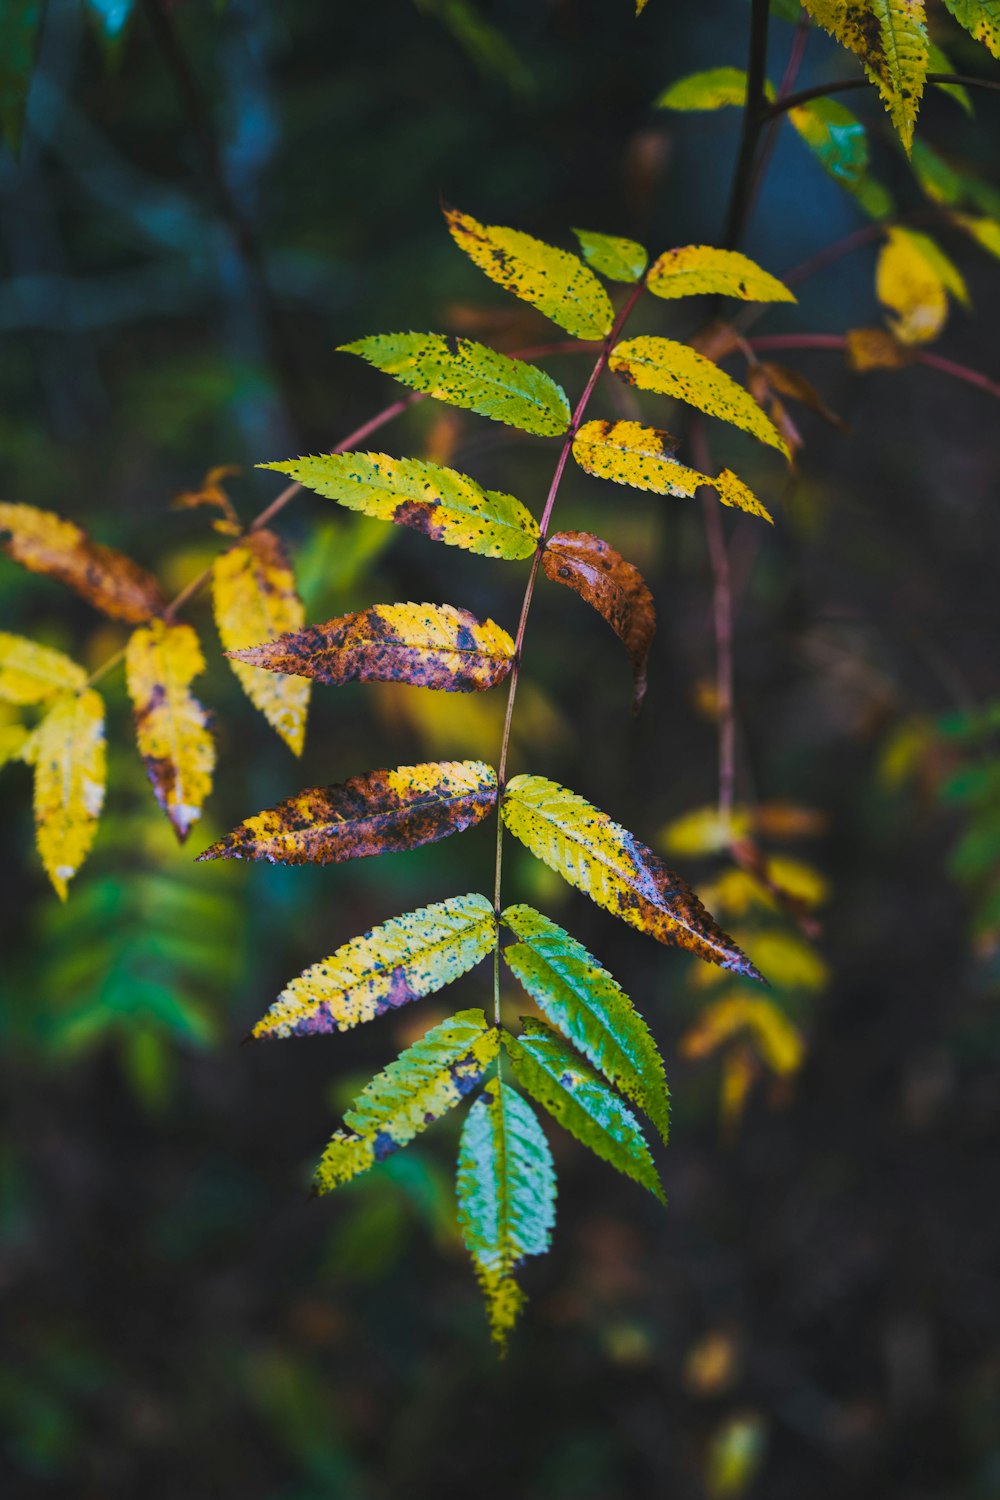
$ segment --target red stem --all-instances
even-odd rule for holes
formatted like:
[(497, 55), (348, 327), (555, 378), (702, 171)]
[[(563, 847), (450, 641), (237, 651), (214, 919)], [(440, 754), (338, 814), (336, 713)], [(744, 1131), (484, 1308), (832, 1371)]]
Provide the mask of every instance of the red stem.
[[(804, 350), (839, 350), (847, 347), (847, 340), (845, 335), (801, 333), (768, 335), (749, 340), (750, 347), (756, 352), (799, 349)], [(972, 385), (1000, 400), (1000, 384), (986, 375), (940, 355), (924, 350), (912, 350), (914, 361)]]

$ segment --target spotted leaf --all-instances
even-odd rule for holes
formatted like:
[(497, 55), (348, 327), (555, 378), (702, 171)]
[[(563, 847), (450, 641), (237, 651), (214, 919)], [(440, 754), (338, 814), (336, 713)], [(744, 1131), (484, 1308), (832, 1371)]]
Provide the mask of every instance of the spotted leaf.
[(166, 605), (155, 578), (122, 553), (93, 542), (80, 527), (56, 514), (27, 505), (0, 502), (0, 534), (7, 533), (2, 545), (9, 557), (31, 571), (51, 577), (67, 585), (105, 615), (139, 624), (162, 612)]
[(525, 1018), (523, 1033), (517, 1038), (504, 1032), (503, 1041), (517, 1083), (584, 1146), (665, 1201), (663, 1190), (640, 1126), (634, 1115), (597, 1073), (547, 1023)]
[(86, 674), (82, 667), (61, 652), (41, 645), (29, 639), (0, 631), (0, 699), (19, 705), (39, 703), (59, 693), (82, 689), (86, 682)]
[(290, 475), (305, 486), (356, 511), (418, 530), (433, 539), (484, 555), (512, 560), (528, 557), (536, 550), (539, 531), (533, 516), (519, 501), (501, 492), (486, 490), (466, 475), (430, 462), (411, 458), (397, 459), (380, 453), (347, 453), (313, 457), (263, 465)]
[(369, 1082), (344, 1116), (346, 1130), (335, 1132), (315, 1172), (316, 1191), (326, 1193), (406, 1145), (478, 1086), (498, 1049), (497, 1029), (487, 1026), (482, 1010), (466, 1010), (435, 1026)]
[(680, 946), (709, 962), (759, 980), (760, 975), (731, 939), (721, 930), (685, 882), (627, 830), (578, 795), (543, 777), (520, 775), (507, 782), (501, 809), (503, 820), (512, 833), (538, 857), (601, 906), (662, 943)]
[(747, 301), (764, 302), (793, 302), (797, 299), (788, 288), (741, 253), (702, 245), (693, 245), (667, 250), (651, 266), (646, 277), (646, 285), (653, 294), (665, 300), (700, 294), (724, 295)]
[(994, 58), (1000, 58), (1000, 0), (944, 0), (945, 5), (954, 18), (974, 39), (983, 43)]
[(483, 1294), (494, 1340), (503, 1348), (525, 1300), (514, 1274), (527, 1258), (547, 1252), (555, 1222), (556, 1178), (551, 1152), (537, 1117), (523, 1098), (501, 1079), (492, 1079), (475, 1102), (463, 1123), (456, 1180), (459, 1224), (466, 1247), (472, 1257)]
[(689, 346), (656, 336), (640, 336), (618, 344), (610, 355), (610, 368), (629, 384), (677, 398), (710, 415), (733, 424), (789, 456), (789, 451), (784, 439), (748, 391), (708, 359)]
[(479, 761), (443, 761), (369, 772), (332, 786), (307, 789), (245, 821), (198, 857), (261, 860), (284, 864), (327, 863), (418, 847), (441, 839), (480, 822), (493, 810), (497, 796), (496, 771)]
[(713, 488), (724, 505), (735, 506), (770, 522), (773, 518), (754, 494), (728, 469), (714, 478), (682, 465), (671, 456), (677, 442), (669, 434), (634, 421), (595, 420), (584, 424), (575, 435), (572, 451), (578, 464), (587, 472), (598, 477), (646, 491), (677, 496), (693, 496), (701, 486)]
[(651, 593), (640, 572), (604, 540), (587, 532), (560, 532), (551, 536), (542, 555), (542, 566), (547, 577), (572, 589), (596, 609), (613, 629), (628, 651), (634, 673), (634, 708), (638, 710), (645, 695), (647, 659), (656, 627), (655, 607)]
[(806, 9), (816, 22), (859, 59), (868, 77), (876, 86), (905, 148), (909, 153), (928, 68), (928, 44), (924, 0), (803, 0)]
[(544, 915), (523, 904), (506, 908), (500, 917), (520, 940), (502, 949), (505, 961), (542, 1012), (594, 1066), (634, 1104), (644, 1110), (666, 1142), (669, 1130), (669, 1099), (662, 1057), (646, 1024), (615, 980), (580, 943)]
[(34, 810), (37, 846), (45, 869), (59, 897), (66, 900), (69, 881), (81, 867), (93, 843), (104, 801), (106, 774), (106, 756), (103, 701), (97, 692), (90, 688), (78, 694), (67, 694), (56, 699), (19, 753), (34, 769)]
[(127, 688), (134, 708), (138, 747), (157, 800), (182, 842), (199, 816), (211, 788), (216, 755), (205, 709), (189, 690), (191, 682), (206, 669), (198, 637), (190, 626), (157, 620), (132, 632), (126, 652)]
[(254, 1037), (267, 1038), (344, 1031), (438, 990), (463, 975), (495, 948), (496, 919), (492, 903), (481, 895), (469, 894), (430, 905), (397, 917), (348, 942), (327, 959), (313, 965), (287, 986), (253, 1030)]
[(273, 672), (297, 674), (332, 686), (354, 681), (398, 681), (445, 691), (480, 691), (494, 686), (507, 676), (514, 661), (514, 643), (509, 634), (491, 620), (480, 622), (470, 612), (449, 605), (383, 604), (281, 636), (272, 642), (236, 653), (239, 660)]
[(577, 256), (516, 229), (482, 223), (454, 208), (445, 208), (445, 217), (454, 240), (490, 279), (533, 306), (572, 335), (582, 339), (601, 339), (611, 330), (614, 314), (608, 295), (593, 273)]
[(437, 334), (410, 332), (372, 336), (341, 347), (341, 351), (355, 354), (409, 386), (442, 401), (538, 435), (561, 435), (569, 425), (570, 411), (564, 391), (544, 372), (525, 361), (513, 359), (472, 340)]
[[(214, 560), (212, 575), (213, 607), (219, 635), (227, 654), (270, 641), (303, 626), (304, 610), (296, 588), (294, 575), (280, 537), (263, 527), (250, 533)], [(232, 658), (233, 669), (246, 695), (297, 756), (302, 751), (311, 684), (303, 677), (277, 677), (242, 659)]]
[(642, 245), (628, 238), (603, 234), (575, 228), (573, 232), (579, 242), (584, 258), (593, 269), (610, 280), (628, 283), (637, 283), (644, 274), (648, 261), (647, 252)]

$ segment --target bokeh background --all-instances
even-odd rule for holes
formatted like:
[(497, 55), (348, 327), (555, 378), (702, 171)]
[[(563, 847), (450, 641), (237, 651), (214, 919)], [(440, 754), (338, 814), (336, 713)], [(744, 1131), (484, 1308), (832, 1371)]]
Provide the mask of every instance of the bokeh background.
[[(528, 1500), (757, 1494), (770, 1500), (978, 1500), (1000, 1495), (997, 930), (1000, 803), (995, 398), (924, 368), (856, 376), (833, 353), (794, 356), (848, 428), (804, 412), (797, 476), (737, 437), (711, 436), (777, 515), (775, 530), (726, 514), (736, 582), (740, 802), (792, 804), (810, 837), (773, 843), (826, 882), (818, 940), (761, 907), (728, 923), (769, 933), (780, 976), (771, 996), (806, 1040), (802, 1067), (782, 1078), (759, 1064), (743, 1111), (720, 1120), (720, 1062), (683, 1043), (709, 999), (683, 956), (655, 947), (512, 854), (508, 894), (535, 902), (582, 937), (633, 995), (664, 1048), (673, 1094), (673, 1141), (661, 1157), (668, 1212), (552, 1129), (561, 1189), (554, 1253), (526, 1274), (531, 1304), (505, 1361), (496, 1360), (453, 1218), (454, 1121), (333, 1198), (307, 1201), (310, 1169), (354, 1087), (454, 1003), (480, 1004), (490, 979), (478, 970), (455, 991), (342, 1038), (240, 1048), (239, 1041), (288, 978), (375, 921), (490, 881), (489, 828), (419, 851), (326, 870), (193, 865), (207, 840), (292, 791), (382, 764), (495, 751), (500, 705), (403, 689), (318, 689), (301, 765), (240, 696), (203, 601), (191, 609), (210, 660), (199, 694), (217, 713), (219, 787), (191, 846), (178, 850), (143, 781), (121, 677), (108, 678), (112, 748), (109, 804), (95, 851), (60, 908), (32, 851), (29, 772), (14, 764), (2, 773), (0, 1253), (0, 1475), (4, 1495), (302, 1500), (513, 1494)], [(380, 4), (140, 3), (116, 40), (75, 0), (50, 0), (19, 159), (0, 153), (0, 442), (4, 498), (59, 510), (182, 586), (220, 545), (204, 513), (169, 508), (213, 463), (240, 465), (230, 494), (248, 519), (277, 491), (255, 462), (324, 449), (393, 397), (390, 382), (334, 349), (369, 332), (446, 327), (514, 346), (550, 337), (549, 327), (485, 282), (448, 239), (438, 201), (568, 244), (570, 225), (633, 235), (657, 250), (719, 237), (739, 113), (677, 117), (651, 108), (665, 84), (692, 68), (742, 63), (749, 7), (740, 0), (652, 1), (638, 23), (627, 0), (380, 0)], [(571, 472), (559, 520), (607, 535), (650, 579), (661, 615), (644, 714), (630, 718), (628, 668), (610, 631), (566, 590), (540, 590), (531, 623), (513, 766), (560, 777), (664, 850), (667, 827), (716, 797), (711, 579), (698, 507), (605, 486)], [(524, 574), (302, 497), (281, 519), (311, 620), (391, 598), (450, 600), (512, 625)], [(745, 248), (777, 275), (865, 222), (789, 131), (782, 133)], [(435, 454), (541, 509), (551, 445), (425, 402), (379, 437), (388, 452)], [(54, 585), (0, 559), (1, 621), (98, 665), (124, 637)], [(799, 308), (760, 327), (836, 331), (878, 321), (871, 244), (804, 284)], [(996, 377), (996, 264), (969, 242), (944, 237), (972, 290), (975, 313), (954, 312), (940, 351)], [(924, 104), (922, 132), (952, 160), (987, 174), (999, 115), (988, 95), (971, 119), (940, 93)], [(924, 202), (871, 97), (849, 98), (870, 123), (878, 172), (906, 212)], [(691, 881), (716, 883), (727, 867), (682, 833), (672, 858)], [(842, 77), (852, 65), (814, 36), (800, 81)], [(658, 308), (635, 325), (691, 334), (702, 314)], [(955, 65), (981, 71), (987, 55), (942, 25)], [(775, 80), (793, 34), (774, 21)], [(549, 366), (574, 394), (583, 376), (569, 360)], [(605, 388), (593, 412), (618, 415)]]

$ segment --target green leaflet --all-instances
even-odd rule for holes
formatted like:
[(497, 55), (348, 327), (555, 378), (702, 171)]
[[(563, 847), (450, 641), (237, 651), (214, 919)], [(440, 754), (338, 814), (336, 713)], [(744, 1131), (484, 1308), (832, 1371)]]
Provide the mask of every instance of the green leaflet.
[(513, 359), (474, 341), (440, 334), (408, 332), (371, 336), (340, 347), (341, 351), (354, 353), (409, 386), (441, 400), (537, 435), (561, 435), (568, 427), (570, 416), (568, 401), (561, 387), (540, 369), (524, 361)]
[(523, 1032), (517, 1039), (505, 1032), (503, 1038), (516, 1081), (584, 1146), (666, 1202), (662, 1187), (637, 1119), (600, 1077), (547, 1023), (525, 1018)]
[(259, 466), (288, 474), (307, 487), (352, 509), (416, 529), (436, 540), (484, 555), (512, 560), (530, 556), (537, 546), (538, 526), (530, 512), (516, 499), (501, 492), (485, 490), (471, 478), (451, 469), (417, 458), (396, 459), (386, 454), (357, 452), (307, 457)]
[[(951, 60), (943, 50), (932, 41), (928, 43), (928, 71), (932, 73), (954, 74), (957, 70)], [(968, 116), (973, 116), (974, 108), (969, 91), (961, 85), (937, 83), (932, 86), (941, 93), (951, 96)], [(1000, 2), (996, 8), (1000, 17)]]
[(551, 920), (524, 904), (508, 907), (500, 917), (521, 941), (502, 950), (506, 963), (545, 1015), (626, 1097), (647, 1113), (666, 1143), (669, 1131), (669, 1100), (663, 1062), (648, 1027), (620, 986), (583, 946)]
[[(654, 107), (686, 112), (697, 111), (710, 111), (729, 106), (743, 107), (746, 98), (747, 76), (744, 70), (727, 66), (697, 72), (686, 76), (669, 85), (654, 101)], [(766, 97), (773, 101), (774, 91), (769, 82), (766, 86)]]
[(253, 1030), (254, 1038), (279, 1037), (344, 1031), (415, 999), (434, 993), (467, 972), (492, 950), (496, 941), (496, 922), (492, 903), (479, 894), (468, 894), (429, 905), (392, 919), (343, 945), (330, 957), (315, 964), (288, 985)]
[(944, 0), (947, 9), (958, 23), (975, 39), (983, 43), (994, 58), (1000, 58), (1000, 0)]
[(547, 1252), (555, 1220), (556, 1176), (548, 1143), (532, 1108), (508, 1085), (494, 1078), (473, 1105), (464, 1122), (459, 1151), (457, 1176), (458, 1218), (464, 1241), (473, 1259), (486, 1302), (493, 1338), (503, 1347), (525, 1300), (513, 1274), (526, 1258)]
[(611, 280), (632, 283), (639, 281), (644, 274), (648, 261), (648, 256), (644, 247), (631, 239), (574, 228), (573, 232), (579, 242), (584, 258), (593, 269)]
[(482, 1010), (461, 1011), (434, 1027), (369, 1082), (344, 1116), (346, 1131), (336, 1131), (324, 1152), (313, 1179), (318, 1192), (324, 1194), (407, 1144), (478, 1085), (498, 1049), (497, 1029), (488, 1027)]
[(859, 187), (865, 175), (869, 157), (867, 134), (864, 126), (850, 110), (834, 99), (819, 98), (788, 110), (788, 117), (796, 131), (827, 172), (843, 186), (852, 192)]

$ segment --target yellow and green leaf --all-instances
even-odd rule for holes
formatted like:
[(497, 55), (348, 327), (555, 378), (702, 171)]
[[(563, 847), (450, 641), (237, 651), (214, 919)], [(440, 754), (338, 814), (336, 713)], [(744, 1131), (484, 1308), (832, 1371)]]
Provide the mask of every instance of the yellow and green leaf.
[(182, 842), (201, 814), (202, 807), (211, 789), (216, 753), (205, 709), (189, 690), (191, 682), (206, 669), (197, 635), (189, 625), (155, 621), (132, 632), (126, 651), (127, 688), (134, 710), (138, 747), (157, 800)]
[(46, 872), (62, 901), (67, 897), (68, 883), (83, 863), (93, 843), (104, 801), (106, 776), (106, 755), (103, 700), (97, 692), (91, 689), (57, 698), (19, 753), (34, 767), (34, 810), (37, 846)]
[(968, 301), (968, 293), (960, 273), (928, 235), (909, 229), (893, 227), (887, 231), (887, 241), (880, 251), (876, 268), (876, 291), (879, 301), (896, 315), (890, 321), (893, 334), (904, 345), (916, 345), (933, 340), (942, 329), (947, 317), (949, 291), (960, 300)]
[(636, 241), (624, 237), (608, 235), (583, 229), (573, 229), (584, 258), (593, 269), (610, 280), (634, 284), (642, 278), (648, 263), (648, 256), (644, 247)]
[(723, 295), (747, 301), (764, 302), (796, 302), (794, 294), (782, 283), (740, 252), (703, 245), (691, 245), (668, 250), (659, 256), (647, 272), (646, 285), (653, 294), (665, 300), (703, 294)]
[(457, 209), (445, 208), (445, 216), (454, 241), (490, 279), (534, 307), (572, 335), (582, 339), (601, 339), (609, 332), (615, 315), (608, 295), (592, 271), (577, 256), (516, 229), (482, 223)]
[(805, 7), (816, 22), (858, 58), (871, 81), (876, 85), (905, 149), (909, 152), (928, 67), (928, 44), (924, 0), (803, 0)]
[(993, 57), (1000, 59), (1000, 0), (944, 0), (946, 7), (954, 18), (973, 38), (985, 45)]
[(347, 1030), (418, 998), (434, 993), (470, 970), (494, 948), (498, 934), (493, 904), (481, 895), (469, 894), (430, 905), (392, 919), (347, 943), (289, 983), (251, 1033), (257, 1038), (276, 1038)]
[[(654, 101), (654, 107), (686, 112), (712, 111), (729, 106), (743, 107), (746, 101), (747, 75), (744, 70), (733, 67), (725, 66), (689, 74), (669, 85)], [(768, 83), (766, 87), (766, 97), (771, 101), (774, 97), (773, 87)]]
[(394, 458), (386, 454), (358, 452), (301, 458), (262, 466), (287, 474), (305, 486), (354, 510), (421, 531), (430, 538), (487, 556), (514, 560), (529, 557), (536, 549), (539, 532), (535, 518), (518, 500), (501, 492), (486, 490), (468, 476), (425, 460)]
[(582, 425), (574, 437), (572, 452), (578, 464), (591, 475), (649, 492), (690, 497), (702, 486), (713, 488), (724, 505), (737, 507), (771, 522), (772, 517), (755, 495), (729, 470), (724, 470), (715, 478), (683, 466), (672, 457), (676, 442), (669, 434), (631, 420), (613, 422), (594, 420)]
[(87, 679), (84, 669), (62, 652), (41, 645), (29, 639), (5, 632), (0, 632), (0, 699), (19, 705), (39, 703), (62, 692), (78, 691), (84, 687)]

